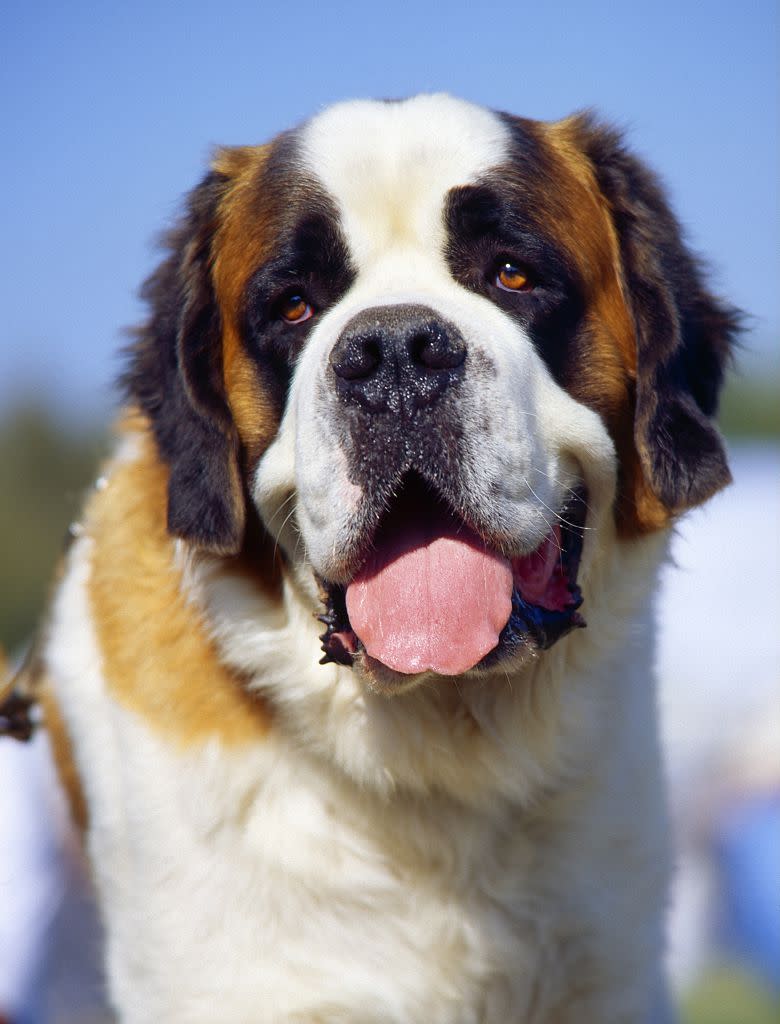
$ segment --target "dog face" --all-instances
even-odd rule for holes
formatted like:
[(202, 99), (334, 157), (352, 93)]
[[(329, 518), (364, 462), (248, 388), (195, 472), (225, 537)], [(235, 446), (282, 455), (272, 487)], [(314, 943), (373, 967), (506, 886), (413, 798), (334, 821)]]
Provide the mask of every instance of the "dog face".
[(591, 568), (606, 544), (628, 545), (714, 493), (730, 479), (720, 438), (711, 421), (737, 316), (708, 293), (655, 180), (623, 147), (616, 135), (584, 115), (549, 125), (493, 113), (441, 95), (396, 102), (340, 104), (264, 147), (219, 151), (211, 173), (190, 196), (186, 217), (169, 238), (170, 256), (145, 287), (153, 312), (135, 347), (127, 380), (131, 397), (150, 416), (161, 456), (169, 466), (169, 531), (197, 548), (222, 555), (244, 552), (259, 524), (283, 553), (283, 570), (313, 609), (324, 602), (323, 658), (351, 665), (376, 688), (394, 693), (433, 675), (481, 674), (518, 668), (582, 622), (578, 610)]

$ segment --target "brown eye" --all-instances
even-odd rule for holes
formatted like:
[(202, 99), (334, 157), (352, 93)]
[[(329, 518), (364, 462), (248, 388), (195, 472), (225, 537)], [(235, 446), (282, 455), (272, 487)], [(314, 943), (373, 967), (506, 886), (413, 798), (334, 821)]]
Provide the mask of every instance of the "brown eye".
[(283, 320), (289, 323), (297, 324), (305, 321), (312, 317), (314, 312), (312, 307), (302, 295), (296, 293), (290, 295), (283, 299), (279, 307), (279, 314)]
[(532, 287), (529, 277), (525, 271), (517, 265), (511, 262), (507, 261), (500, 263), (497, 269), (495, 280), (496, 286), (503, 290), (516, 292), (521, 291), (529, 291)]

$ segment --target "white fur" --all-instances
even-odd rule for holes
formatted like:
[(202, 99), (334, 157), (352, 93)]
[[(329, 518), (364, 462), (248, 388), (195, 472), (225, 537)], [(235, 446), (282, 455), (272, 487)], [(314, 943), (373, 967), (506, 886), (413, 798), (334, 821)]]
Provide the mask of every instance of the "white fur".
[(338, 203), (354, 259), (361, 269), (385, 258), (389, 245), (413, 252), (439, 249), (444, 239), (444, 226), (439, 216), (441, 199), (449, 188), (475, 180), (482, 173), (503, 161), (507, 153), (507, 133), (500, 120), (488, 111), (448, 95), (421, 95), (401, 103), (354, 101), (335, 105), (314, 118), (305, 129), (303, 146), (306, 163)]
[[(294, 629), (278, 630), (274, 655), (279, 671), (262, 670), (263, 681), (312, 708), (333, 741), (366, 746), (369, 729), (389, 747), (399, 745), (424, 778), (427, 745), (446, 744), (445, 757), (466, 762), (481, 783), (479, 802), (438, 793), (417, 794), (401, 785), (384, 793), (353, 783), (323, 752), (314, 723), (305, 748), (299, 731), (280, 729), (258, 747), (226, 752), (213, 743), (179, 754), (106, 693), (84, 593), (90, 540), (77, 543), (55, 610), (49, 659), (76, 748), (90, 806), (89, 846), (106, 915), (110, 983), (124, 1022), (205, 1021), (298, 1021), (543, 1021), (556, 999), (572, 1006), (556, 1020), (642, 1020), (660, 944), (660, 913), (667, 869), (666, 835), (658, 775), (652, 688), (645, 675), (652, 658), (647, 624), (617, 656), (589, 643), (561, 688), (549, 668), (538, 680), (558, 707), (555, 716), (512, 690), (535, 685), (531, 679), (509, 680), (494, 704), (475, 692), (445, 722), (434, 694), (365, 701), (341, 693), (348, 671), (295, 664)], [(569, 1000), (570, 974), (594, 978), (594, 991)], [(604, 612), (609, 617), (638, 595), (622, 591)], [(557, 776), (556, 796), (541, 797)], [(631, 886), (613, 883), (629, 872)], [(597, 619), (592, 632), (610, 627)]]
[[(115, 700), (106, 687), (86, 596), (91, 542), (88, 531), (75, 545), (53, 611), (48, 662), (73, 740), (90, 807), (89, 845), (107, 921), (110, 987), (124, 1022), (362, 1022), (446, 1024), (646, 1022), (659, 973), (668, 854), (656, 732), (651, 599), (666, 548), (665, 535), (619, 545), (610, 519), (617, 465), (603, 422), (556, 386), (525, 334), (487, 301), (455, 285), (441, 256), (441, 208), (447, 188), (473, 180), (504, 153), (503, 127), (492, 115), (445, 97), (424, 97), (404, 105), (342, 104), (314, 120), (305, 138), (306, 159), (338, 203), (359, 274), (353, 288), (314, 330), (297, 369), (282, 430), (260, 463), (253, 492), (264, 519), (294, 562), (281, 611), (223, 560), (175, 548), (189, 599), (199, 604), (224, 660), (245, 673), (275, 708), (268, 740), (227, 750), (213, 740), (182, 752)], [(474, 502), (492, 500), (491, 514), (529, 551), (539, 542), (568, 485), (583, 475), (591, 503), (581, 574), (588, 625), (530, 663), (452, 681), (428, 680), (391, 699), (369, 690), (357, 670), (319, 664), (313, 568), (326, 573), (362, 495), (348, 480), (336, 429), (336, 406), (321, 386), (328, 353), (344, 323), (371, 304), (422, 301), (457, 323), (470, 347), (488, 355), (500, 372), (469, 384), (469, 402), (494, 413), (487, 428), (463, 407), (473, 445), (462, 469)]]

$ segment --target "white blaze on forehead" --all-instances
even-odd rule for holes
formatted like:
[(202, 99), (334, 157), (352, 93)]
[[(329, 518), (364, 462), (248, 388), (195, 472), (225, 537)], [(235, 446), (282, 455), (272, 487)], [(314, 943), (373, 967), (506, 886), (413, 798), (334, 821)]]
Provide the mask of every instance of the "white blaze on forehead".
[(357, 101), (339, 104), (324, 111), (305, 126), (302, 136), (302, 160), (336, 200), (353, 257), (361, 269), (391, 248), (402, 247), (439, 251), (444, 240), (443, 203), (449, 188), (474, 182), (481, 174), (507, 158), (508, 132), (499, 118), (490, 111), (443, 94), (418, 96), (401, 102)]

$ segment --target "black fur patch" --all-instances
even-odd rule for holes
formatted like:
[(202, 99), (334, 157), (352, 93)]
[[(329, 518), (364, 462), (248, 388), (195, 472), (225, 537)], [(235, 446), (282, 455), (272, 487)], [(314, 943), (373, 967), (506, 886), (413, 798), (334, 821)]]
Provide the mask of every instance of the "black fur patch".
[[(168, 526), (171, 533), (220, 554), (238, 553), (244, 536), (247, 507), (239, 468), (244, 457), (225, 394), (222, 351), (222, 319), (212, 280), (212, 245), (221, 201), (229, 188), (229, 178), (213, 171), (188, 195), (184, 216), (163, 241), (169, 255), (145, 283), (141, 294), (151, 308), (149, 319), (136, 333), (123, 383), (128, 396), (149, 416), (162, 459), (169, 465)], [(319, 314), (340, 298), (355, 278), (333, 204), (318, 185), (301, 172), (295, 133), (286, 133), (275, 142), (262, 172), (252, 184), (258, 221), (273, 238), (272, 255), (250, 278), (239, 313), (242, 341), (256, 365), (266, 395), (281, 417), (294, 365), (316, 317), (302, 324), (287, 324), (279, 315), (279, 302), (294, 291), (303, 294)]]
[(642, 465), (654, 492), (669, 509), (676, 512), (703, 502), (731, 480), (722, 439), (712, 419), (716, 413), (724, 373), (741, 326), (741, 313), (712, 295), (703, 284), (703, 268), (684, 243), (682, 231), (654, 174), (626, 150), (618, 133), (597, 123), (591, 115), (582, 115), (578, 123), (579, 142), (592, 163), (600, 187), (609, 204), (619, 240), (624, 280), (636, 330), (638, 368), (636, 391), (635, 441)]
[[(294, 367), (307, 339), (319, 316), (342, 297), (354, 281), (355, 275), (333, 203), (316, 187), (299, 180), (285, 204), (288, 222), (279, 228), (272, 258), (258, 269), (246, 286), (241, 320), (243, 341), (250, 356), (257, 364), (269, 392), (281, 413), (285, 403)], [(290, 294), (301, 294), (313, 306), (315, 316), (301, 324), (288, 324), (279, 315), (279, 303)]]
[[(620, 135), (584, 114), (575, 121), (579, 143), (594, 167), (597, 182), (608, 202), (618, 236), (625, 287), (635, 325), (638, 369), (635, 393), (634, 441), (644, 473), (654, 492), (672, 512), (701, 503), (731, 480), (722, 440), (713, 422), (725, 369), (740, 326), (739, 312), (712, 296), (703, 284), (703, 269), (684, 243), (680, 227), (654, 175), (624, 148)], [(560, 385), (577, 395), (576, 373), (590, 341), (583, 327), (585, 310), (584, 288), (577, 269), (555, 241), (554, 227), (571, 219), (565, 204), (571, 199), (554, 187), (558, 174), (533, 122), (500, 114), (511, 135), (511, 156), (505, 165), (486, 175), (479, 184), (451, 190), (444, 215), (448, 234), (445, 254), (456, 281), (492, 300), (523, 327)], [(510, 294), (495, 288), (495, 266), (503, 257), (520, 263), (535, 284), (531, 292)]]
[(150, 306), (150, 318), (136, 333), (136, 341), (129, 351), (129, 367), (121, 379), (128, 396), (148, 415), (161, 456), (170, 467), (167, 520), (170, 532), (209, 550), (224, 554), (238, 552), (243, 536), (245, 513), (237, 466), (238, 441), (224, 394), (220, 314), (211, 282), (211, 242), (216, 225), (217, 207), (228, 183), (225, 177), (212, 171), (189, 195), (184, 217), (163, 241), (170, 254), (143, 286), (141, 294)]
[[(554, 225), (567, 215), (553, 185), (557, 172), (545, 147), (539, 143), (535, 122), (499, 113), (510, 137), (510, 154), (505, 164), (485, 175), (477, 185), (454, 188), (448, 196), (445, 211), (447, 234), (446, 257), (456, 281), (492, 300), (523, 327), (560, 385), (566, 388), (572, 362), (571, 349), (578, 332), (584, 311), (583, 288), (578, 269), (555, 238)], [(503, 259), (519, 263), (535, 285), (532, 292), (512, 294), (495, 287), (496, 265)]]
[[(567, 386), (571, 363), (570, 350), (579, 328), (584, 310), (583, 292), (577, 269), (566, 256), (560, 246), (540, 222), (538, 207), (527, 182), (521, 186), (514, 173), (498, 171), (485, 177), (480, 184), (455, 188), (450, 191), (445, 206), (446, 243), (445, 256), (455, 280), (471, 290), (487, 297), (524, 328), (556, 380), (563, 386)], [(498, 263), (507, 260), (520, 264), (533, 282), (533, 291), (510, 293), (498, 288), (494, 282)]]

